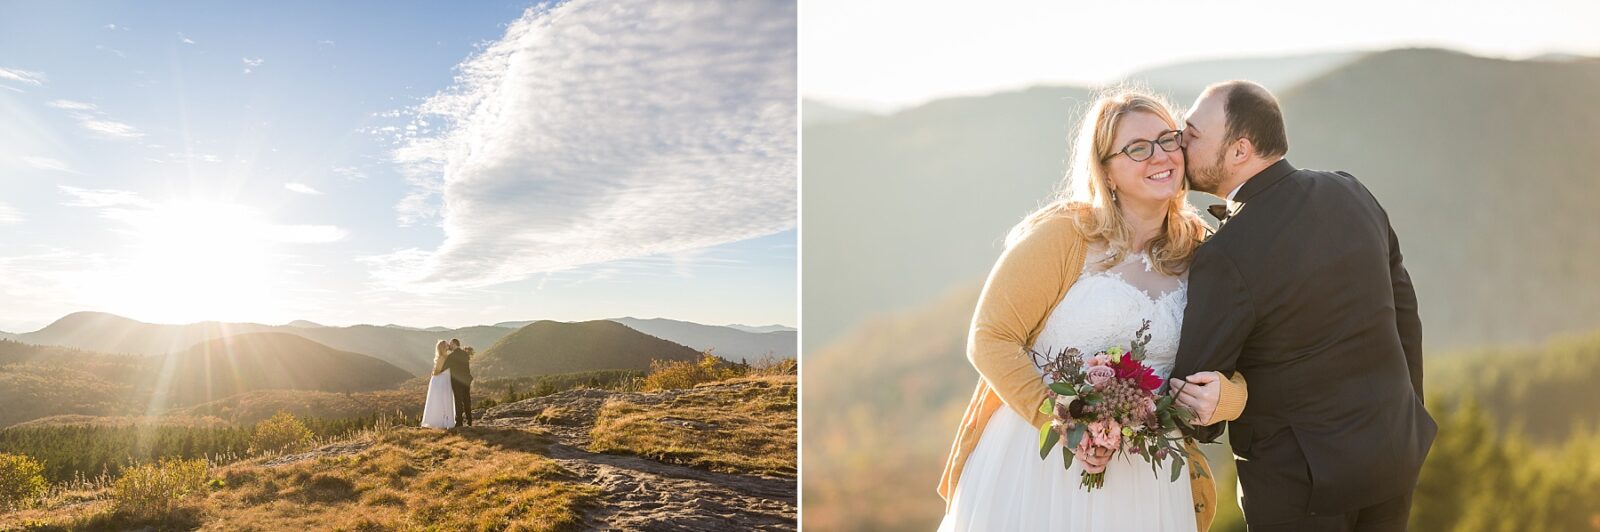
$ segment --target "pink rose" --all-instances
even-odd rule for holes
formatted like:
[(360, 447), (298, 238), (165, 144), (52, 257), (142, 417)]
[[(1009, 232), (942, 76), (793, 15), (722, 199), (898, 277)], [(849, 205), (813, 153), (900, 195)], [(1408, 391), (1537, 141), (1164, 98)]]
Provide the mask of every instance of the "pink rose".
[(1085, 367), (1092, 368), (1094, 367), (1109, 366), (1111, 363), (1110, 357), (1104, 353), (1099, 353), (1085, 360)]
[(1115, 377), (1115, 372), (1111, 367), (1105, 366), (1095, 366), (1089, 368), (1086, 372), (1088, 382), (1092, 385), (1098, 387)]

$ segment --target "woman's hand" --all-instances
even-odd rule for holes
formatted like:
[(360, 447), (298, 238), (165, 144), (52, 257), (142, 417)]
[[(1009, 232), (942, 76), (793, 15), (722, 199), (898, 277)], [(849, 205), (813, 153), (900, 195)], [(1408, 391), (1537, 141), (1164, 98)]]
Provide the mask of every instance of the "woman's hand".
[(1074, 458), (1085, 472), (1092, 473), (1100, 473), (1104, 471), (1109, 463), (1113, 454), (1113, 450), (1098, 446), (1089, 446), (1087, 452), (1076, 453)]

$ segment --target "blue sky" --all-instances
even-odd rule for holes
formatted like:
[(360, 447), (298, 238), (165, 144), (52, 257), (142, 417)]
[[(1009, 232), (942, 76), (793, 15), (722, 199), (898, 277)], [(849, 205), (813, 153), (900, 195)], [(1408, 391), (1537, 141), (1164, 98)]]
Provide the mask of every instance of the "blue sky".
[(75, 310), (101, 310), (152, 322), (312, 320), (328, 324), (383, 323), (456, 326), (512, 320), (661, 316), (704, 323), (796, 323), (795, 7), (785, 2), (708, 2), (659, 6), (646, 2), (581, 0), (568, 3), (308, 2), (42, 2), (0, 4), (0, 300), (0, 330), (25, 333)]

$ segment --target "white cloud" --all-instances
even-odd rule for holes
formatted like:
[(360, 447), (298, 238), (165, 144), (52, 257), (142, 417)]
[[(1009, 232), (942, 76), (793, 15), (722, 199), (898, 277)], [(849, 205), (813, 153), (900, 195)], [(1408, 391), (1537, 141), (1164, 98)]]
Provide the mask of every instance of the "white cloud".
[(183, 34), (184, 33), (178, 32), (177, 36), (182, 43), (188, 45), (194, 45), (196, 41), (194, 41)]
[(106, 51), (115, 55), (122, 58), (126, 58), (126, 53), (120, 50), (104, 46), (105, 45), (96, 45), (96, 49)]
[(137, 194), (130, 191), (103, 189), (87, 189), (62, 185), (57, 187), (64, 193), (72, 197), (72, 201), (63, 204), (63, 206), (96, 208), (117, 207), (131, 207), (149, 209), (154, 208), (154, 205)]
[(0, 67), (0, 79), (4, 79), (19, 82), (36, 86), (40, 86), (46, 81), (46, 77), (44, 73), (13, 69), (9, 69)]
[(338, 166), (332, 168), (332, 171), (350, 180), (355, 181), (366, 179), (367, 175), (358, 168), (349, 166)]
[(59, 109), (85, 111), (95, 110), (97, 107), (93, 104), (63, 99), (59, 99), (47, 103), (48, 106)]
[(289, 243), (328, 243), (341, 240), (348, 235), (348, 231), (334, 226), (318, 225), (269, 225), (263, 227), (263, 236), (270, 240)]
[(24, 163), (37, 169), (72, 173), (76, 173), (62, 161), (50, 158), (33, 156), (25, 156), (21, 158)]
[(127, 124), (111, 120), (106, 120), (90, 118), (79, 121), (84, 128), (96, 133), (109, 137), (124, 139), (136, 139), (144, 136), (144, 133)]
[(411, 125), (433, 122), (439, 132), (413, 137), (394, 153), (413, 190), (396, 206), (402, 223), (440, 223), (447, 238), (437, 250), (408, 249), (368, 259), (378, 280), (413, 291), (496, 284), (581, 265), (691, 250), (791, 229), (796, 224), (796, 52), (794, 3), (727, 0), (695, 4), (578, 0), (555, 7), (531, 9), (508, 27), (505, 36), (459, 66), (455, 87), (424, 101)]
[(15, 224), (20, 223), (25, 220), (20, 213), (14, 208), (4, 202), (0, 202), (0, 225)]
[(252, 73), (254, 69), (264, 63), (264, 59), (258, 58), (250, 58), (246, 57), (241, 59), (245, 65), (243, 72), (244, 74), (248, 74)]
[(310, 195), (321, 195), (321, 192), (307, 185), (300, 183), (286, 183), (285, 188), (293, 192)]

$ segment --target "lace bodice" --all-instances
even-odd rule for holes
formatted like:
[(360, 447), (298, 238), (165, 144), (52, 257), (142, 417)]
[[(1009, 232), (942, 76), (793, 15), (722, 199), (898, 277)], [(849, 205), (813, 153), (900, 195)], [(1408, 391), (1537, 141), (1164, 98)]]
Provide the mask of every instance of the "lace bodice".
[(1047, 319), (1033, 346), (1034, 351), (1051, 356), (1063, 349), (1076, 348), (1087, 355), (1114, 346), (1128, 347), (1142, 320), (1149, 320), (1151, 340), (1147, 347), (1146, 364), (1165, 380), (1173, 369), (1187, 298), (1187, 275), (1167, 276), (1154, 269), (1145, 253), (1127, 254), (1119, 264), (1107, 265), (1110, 254), (1104, 247), (1091, 247), (1088, 251), (1082, 273)]

